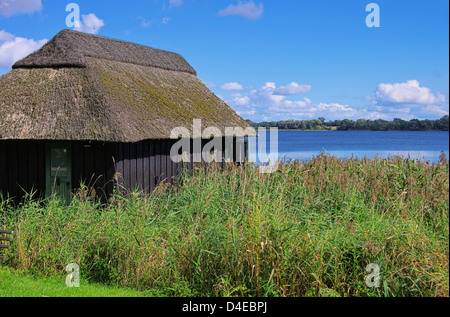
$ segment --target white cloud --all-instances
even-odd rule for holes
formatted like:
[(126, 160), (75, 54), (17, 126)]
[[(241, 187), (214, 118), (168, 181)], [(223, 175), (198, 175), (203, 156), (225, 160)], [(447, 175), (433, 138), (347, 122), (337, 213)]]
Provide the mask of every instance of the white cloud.
[(272, 82), (266, 82), (264, 86), (259, 90), (254, 90), (250, 92), (255, 99), (270, 105), (278, 105), (287, 97), (280, 95), (276, 95), (275, 92), (276, 88), (276, 84)]
[(347, 119), (356, 120), (362, 118), (373, 120), (381, 119), (390, 120), (397, 118), (408, 120), (415, 118), (439, 118), (449, 113), (448, 97), (438, 93), (432, 93), (429, 88), (423, 87), (416, 81), (409, 81), (405, 83), (393, 84), (380, 84), (376, 92), (376, 96), (365, 99), (366, 103), (355, 106), (349, 104), (331, 101), (327, 102), (314, 101), (306, 97), (298, 98), (296, 94), (311, 92), (312, 86), (293, 82), (287, 85), (277, 87), (275, 82), (267, 82), (258, 89), (250, 89), (246, 88), (242, 91), (233, 91), (225, 96), (224, 101), (228, 104), (238, 113), (246, 119), (250, 119), (254, 121), (280, 120), (293, 119), (300, 120), (324, 117), (328, 120), (338, 120)]
[(423, 112), (426, 114), (441, 117), (447, 115), (449, 115), (449, 108), (448, 104), (446, 105), (432, 105), (426, 106)]
[(227, 83), (221, 86), (220, 89), (225, 90), (244, 90), (243, 86), (240, 84), (236, 82), (229, 82), (231, 83)]
[(258, 105), (267, 106), (267, 107), (279, 105), (281, 101), (286, 98), (284, 96), (274, 95), (276, 87), (275, 83), (271, 82), (266, 82), (264, 86), (259, 89), (254, 89), (245, 94), (238, 93), (232, 94), (233, 99), (229, 101), (235, 105), (241, 106), (254, 107)]
[[(357, 119), (369, 116), (368, 111), (354, 108), (348, 105), (344, 105), (337, 103), (313, 103), (310, 99), (306, 98), (304, 99), (306, 100), (289, 103), (284, 102), (284, 108), (274, 111), (273, 113), (286, 119), (316, 119), (320, 117), (324, 117), (329, 120), (346, 119)], [(375, 114), (370, 114), (372, 116)]]
[(0, 16), (4, 16), (8, 17), (16, 15), (23, 14), (32, 13), (36, 11), (40, 11), (42, 8), (42, 4), (41, 0), (0, 0)]
[(167, 17), (163, 17), (162, 22), (162, 24), (168, 24), (170, 22), (171, 18)]
[(258, 6), (252, 1), (245, 2), (239, 1), (237, 5), (230, 4), (227, 8), (223, 9), (218, 12), (218, 16), (221, 17), (232, 15), (240, 16), (250, 20), (255, 20), (259, 19), (262, 15), (264, 10), (264, 6), (261, 2)]
[(170, 8), (175, 7), (180, 7), (184, 4), (184, 0), (169, 0), (169, 6)]
[(46, 39), (36, 41), (32, 39), (17, 37), (12, 34), (2, 30), (0, 33), (0, 67), (6, 68), (10, 68), (14, 63), (23, 58), (42, 47), (48, 40)]
[(327, 114), (334, 113), (345, 113), (345, 116), (349, 118), (354, 117), (357, 113), (358, 112), (356, 109), (352, 108), (348, 105), (343, 105), (336, 103), (320, 103), (316, 105), (309, 109), (309, 112), (315, 113), (315, 114), (319, 113), (324, 114), (329, 113)]
[(372, 102), (370, 108), (376, 111), (387, 115), (391, 118), (396, 118), (409, 119), (417, 117), (426, 118), (448, 115), (449, 111), (449, 105), (447, 97), (440, 93), (434, 94), (429, 88), (421, 86), (417, 80), (408, 80), (407, 82), (401, 83), (385, 83), (379, 84), (373, 98), (369, 98)]
[(247, 90), (242, 92), (234, 92), (224, 99), (235, 111), (246, 119), (250, 119), (254, 121), (281, 120), (294, 119), (298, 120), (313, 119), (324, 117), (328, 120), (365, 118), (372, 119), (386, 118), (385, 114), (370, 109), (353, 107), (347, 104), (342, 104), (334, 102), (314, 102), (309, 97), (297, 98), (292, 97), (297, 93), (306, 93), (311, 91), (312, 86), (299, 84), (294, 82), (285, 86), (277, 87), (276, 83), (272, 82), (266, 82), (263, 86), (258, 89)]
[(80, 27), (75, 27), (74, 30), (86, 33), (94, 34), (98, 34), (99, 30), (105, 25), (104, 21), (98, 18), (95, 14), (92, 13), (87, 15), (82, 15), (82, 22), (80, 22)]
[(380, 119), (387, 120), (389, 119), (387, 115), (383, 113), (377, 112), (368, 112), (363, 116), (358, 116), (359, 118), (363, 118), (369, 120), (376, 120)]
[(249, 105), (251, 100), (249, 96), (243, 96), (239, 94), (237, 94), (233, 96), (233, 104), (237, 106), (247, 106)]
[(381, 104), (386, 103), (392, 103), (407, 104), (405, 103), (420, 105), (427, 105), (440, 104), (445, 102), (445, 96), (441, 94), (434, 95), (429, 88), (425, 87), (420, 87), (420, 83), (416, 80), (410, 80), (405, 83), (396, 83), (392, 84), (386, 83), (379, 84), (376, 93), (376, 101)]
[(254, 116), (256, 114), (256, 110), (253, 110), (249, 111), (239, 111), (235, 112), (240, 116), (243, 117)]
[[(224, 100), (241, 115), (252, 116), (256, 115), (260, 116), (275, 116), (284, 115), (289, 116), (300, 111), (308, 113), (308, 107), (312, 106), (312, 102), (309, 98), (305, 98), (302, 100), (288, 100), (287, 95), (297, 93), (301, 91), (309, 91), (311, 86), (308, 86), (308, 89), (297, 83), (278, 88), (274, 82), (266, 82), (260, 89), (254, 89), (240, 93), (236, 93), (231, 94), (229, 99)], [(240, 84), (234, 88), (243, 87)], [(285, 95), (280, 95), (279, 92), (287, 94)]]
[[(264, 86), (259, 90), (252, 90), (249, 95), (257, 102), (263, 103), (273, 107), (283, 107), (295, 105), (297, 106), (302, 104), (295, 104), (296, 102), (291, 101), (287, 100), (287, 96), (296, 94), (300, 92), (307, 92), (311, 90), (311, 86), (307, 85), (300, 85), (296, 83), (292, 83), (288, 85), (277, 88), (275, 83), (271, 82), (266, 82)], [(309, 100), (307, 97), (305, 100)], [(308, 87), (307, 89), (304, 87)]]
[(1, 30), (0, 33), (0, 42), (10, 41), (14, 40), (15, 36), (14, 35), (10, 33), (5, 31), (6, 30)]
[(275, 90), (275, 94), (286, 96), (291, 95), (295, 95), (301, 93), (307, 93), (311, 91), (312, 86), (310, 85), (301, 85), (295, 82), (293, 82), (289, 84), (289, 85), (281, 87)]
[(307, 98), (304, 98), (304, 100), (296, 101), (285, 100), (283, 104), (282, 103), (283, 108), (281, 109), (277, 109), (280, 111), (288, 111), (289, 112), (295, 110), (304, 109), (311, 105), (312, 103), (311, 99)]
[(271, 114), (287, 119), (315, 119), (320, 117), (324, 117), (330, 120), (347, 118), (354, 119), (361, 115), (362, 112), (348, 105), (342, 105), (338, 103), (314, 103), (308, 98), (304, 98), (304, 100), (298, 101), (293, 101), (285, 100), (280, 107), (270, 107), (269, 109)]

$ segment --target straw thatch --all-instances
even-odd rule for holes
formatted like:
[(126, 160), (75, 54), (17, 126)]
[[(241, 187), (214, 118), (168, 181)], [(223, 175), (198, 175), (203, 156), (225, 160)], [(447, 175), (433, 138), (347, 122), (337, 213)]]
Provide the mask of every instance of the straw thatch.
[(132, 43), (126, 42), (74, 31), (64, 30), (59, 33), (49, 42), (38, 51), (17, 62), (12, 68), (47, 68), (52, 67), (56, 68), (69, 67), (87, 67), (86, 56), (139, 65), (155, 67), (164, 69), (190, 73), (196, 75), (196, 71), (179, 55), (175, 53), (160, 50)]
[(195, 70), (179, 55), (138, 45), (72, 31), (64, 30), (41, 49), (15, 64), (12, 71), (0, 77), (0, 139), (77, 140), (86, 140), (112, 142), (136, 142), (148, 139), (168, 139), (174, 127), (185, 127), (192, 133), (193, 119), (201, 119), (203, 128), (213, 126), (218, 128), (224, 133), (226, 127), (248, 127), (247, 123), (219, 98), (212, 93), (196, 75)]

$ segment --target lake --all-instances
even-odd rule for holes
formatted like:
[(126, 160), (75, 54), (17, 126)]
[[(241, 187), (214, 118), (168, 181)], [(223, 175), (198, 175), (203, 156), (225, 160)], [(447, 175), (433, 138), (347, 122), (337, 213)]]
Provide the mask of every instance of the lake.
[[(323, 152), (333, 156), (344, 158), (356, 157), (361, 158), (367, 157), (371, 158), (378, 157), (400, 156), (423, 160), (427, 160), (431, 162), (438, 162), (442, 151), (449, 157), (449, 132), (433, 131), (430, 132), (426, 131), (278, 131), (278, 152), (273, 155), (281, 159), (284, 157), (288, 160), (307, 160)], [(256, 147), (250, 150), (250, 160), (260, 161), (255, 154), (255, 148), (261, 148), (261, 136), (258, 138), (250, 138), (250, 142), (256, 140)], [(270, 133), (266, 132), (266, 137), (267, 149), (270, 150)]]

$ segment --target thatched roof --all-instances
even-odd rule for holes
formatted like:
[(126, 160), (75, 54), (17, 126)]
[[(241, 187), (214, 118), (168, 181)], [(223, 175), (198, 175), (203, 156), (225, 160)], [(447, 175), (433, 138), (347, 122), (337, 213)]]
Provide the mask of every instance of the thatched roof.
[(196, 71), (186, 62), (184, 58), (175, 53), (160, 50), (136, 44), (69, 30), (64, 30), (59, 33), (49, 42), (36, 52), (17, 62), (12, 68), (46, 68), (53, 67), (57, 68), (68, 67), (88, 67), (86, 57), (92, 57), (144, 66), (148, 66), (177, 71), (190, 73), (196, 75)]
[(15, 64), (12, 71), (0, 77), (0, 139), (79, 140), (86, 140), (112, 142), (136, 142), (147, 139), (167, 139), (174, 127), (184, 127), (192, 131), (193, 119), (201, 119), (203, 128), (211, 126), (219, 128), (223, 134), (226, 127), (238, 127), (247, 128), (248, 124), (217, 96), (212, 93), (196, 75), (195, 71), (180, 55), (133, 44), (73, 31), (64, 30), (39, 50)]

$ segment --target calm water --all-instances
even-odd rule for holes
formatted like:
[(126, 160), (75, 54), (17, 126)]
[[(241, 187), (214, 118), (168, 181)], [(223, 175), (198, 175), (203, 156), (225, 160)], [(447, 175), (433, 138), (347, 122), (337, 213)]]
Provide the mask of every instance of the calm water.
[[(342, 158), (356, 157), (360, 158), (367, 157), (371, 158), (376, 157), (387, 157), (396, 155), (434, 162), (438, 162), (442, 150), (449, 156), (449, 132), (432, 132), (398, 131), (381, 132), (375, 131), (328, 131), (324, 132), (320, 131), (278, 131), (278, 150), (277, 155), (280, 160), (284, 157), (288, 160), (294, 159), (308, 160), (322, 152)], [(257, 156), (255, 156), (255, 150), (250, 150), (250, 160), (259, 161)], [(266, 139), (268, 152), (270, 148), (269, 143), (269, 132), (267, 132)], [(261, 148), (257, 141), (257, 148)]]

